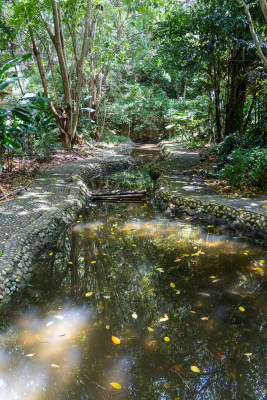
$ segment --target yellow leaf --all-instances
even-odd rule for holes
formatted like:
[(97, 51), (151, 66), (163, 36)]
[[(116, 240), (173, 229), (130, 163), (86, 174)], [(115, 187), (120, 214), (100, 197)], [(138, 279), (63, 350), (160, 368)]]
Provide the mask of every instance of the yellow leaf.
[(149, 327), (147, 327), (147, 328), (149, 332), (153, 332), (155, 330), (153, 328)]
[(104, 299), (110, 299), (110, 296), (107, 295), (102, 297), (106, 298)]
[(91, 261), (92, 264), (96, 263), (96, 261)]
[(208, 320), (210, 318), (208, 317), (202, 317), (201, 320)]
[(241, 306), (240, 305), (239, 310), (242, 312), (246, 311), (245, 310), (245, 308)]
[(121, 340), (120, 342), (120, 339), (114, 336), (112, 336), (112, 339), (113, 343), (118, 344), (120, 344)]
[(175, 284), (172, 282), (171, 281), (170, 286), (173, 288), (175, 288)]
[(260, 263), (263, 264), (265, 263), (265, 260), (260, 260)]
[(54, 368), (61, 368), (56, 364), (51, 364), (51, 367)]
[(163, 322), (168, 320), (169, 319), (167, 315), (166, 317), (160, 318), (159, 322)]
[(120, 384), (115, 382), (111, 382), (110, 385), (117, 389), (121, 389), (121, 385)]
[(251, 356), (253, 354), (251, 353), (244, 353), (245, 356)]
[(73, 262), (68, 262), (68, 264), (73, 264)]
[(200, 372), (199, 368), (195, 366), (191, 366), (190, 368), (193, 372), (200, 373)]
[(48, 254), (50, 255), (49, 256), (53, 255), (53, 252), (52, 252)]
[(106, 325), (106, 329), (110, 329), (110, 325)]
[(191, 255), (187, 254), (183, 254), (184, 257), (189, 257)]
[(133, 247), (136, 247), (136, 244), (132, 244)]
[(36, 354), (35, 353), (31, 353), (31, 354), (24, 355), (27, 357), (32, 357)]
[(173, 261), (175, 262), (180, 262), (181, 260), (182, 259), (178, 258)]
[(137, 319), (137, 317), (138, 317), (136, 312), (135, 311), (132, 315), (132, 318)]
[(164, 340), (167, 342), (171, 341), (170, 340), (170, 338), (168, 337), (164, 337)]
[(85, 294), (85, 297), (89, 297), (93, 295), (93, 292), (89, 292)]
[(210, 276), (211, 279), (215, 279), (217, 277), (213, 276)]

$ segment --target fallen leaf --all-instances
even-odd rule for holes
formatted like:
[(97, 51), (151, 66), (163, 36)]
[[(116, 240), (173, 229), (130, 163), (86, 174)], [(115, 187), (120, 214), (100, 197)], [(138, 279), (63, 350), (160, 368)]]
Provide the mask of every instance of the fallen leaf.
[(132, 315), (132, 318), (137, 319), (137, 317), (138, 317), (136, 312), (135, 311)]
[(260, 263), (263, 264), (265, 263), (265, 260), (260, 260)]
[(179, 295), (181, 293), (180, 290), (177, 289), (175, 292), (177, 292), (175, 293)]
[(190, 313), (195, 314), (196, 312), (191, 310)]
[(47, 327), (51, 326), (54, 322), (55, 321), (51, 321), (46, 324)]
[(251, 356), (253, 354), (251, 353), (244, 353), (245, 356)]
[(201, 320), (208, 320), (210, 318), (208, 317), (202, 317)]
[(118, 344), (122, 343), (121, 342), (121, 341), (118, 337), (112, 336), (112, 339), (113, 343)]
[(106, 325), (106, 329), (110, 329), (110, 325)]
[(166, 317), (160, 318), (159, 322), (163, 322), (168, 320), (169, 319), (167, 315), (164, 316)]
[(240, 305), (239, 310), (242, 312), (246, 311), (245, 310), (245, 308), (241, 306)]
[(172, 282), (171, 281), (170, 286), (173, 288), (175, 288), (175, 284)]
[(121, 389), (121, 385), (120, 384), (115, 382), (111, 382), (110, 385), (117, 389)]
[(107, 295), (102, 297), (106, 298), (104, 299), (110, 299), (110, 296)]
[(168, 337), (164, 337), (164, 340), (167, 342), (171, 341), (170, 340), (170, 338)]
[(175, 364), (172, 368), (172, 370), (178, 373), (181, 373), (182, 371), (180, 367), (176, 365)]
[(96, 261), (91, 261), (92, 264), (96, 263)]
[(200, 373), (200, 372), (199, 368), (195, 366), (191, 366), (190, 368), (193, 372)]
[(93, 292), (89, 292), (85, 294), (85, 297), (89, 297), (93, 295)]
[(149, 327), (147, 327), (147, 328), (149, 332), (153, 332), (155, 330), (153, 328)]
[(156, 270), (162, 273), (164, 272), (164, 269), (162, 268), (157, 268)]
[(184, 257), (189, 257), (191, 255), (187, 254), (183, 254)]
[(68, 261), (68, 264), (72, 264), (74, 263), (70, 261), (69, 263)]
[(27, 357), (31, 357), (35, 355), (35, 353), (31, 353), (31, 354), (24, 355)]
[(178, 258), (173, 261), (175, 262), (180, 262), (181, 260), (182, 259)]
[(60, 320), (63, 320), (64, 318), (64, 317), (60, 315), (57, 315), (54, 317)]
[(136, 247), (136, 244), (132, 244), (133, 247)]
[(213, 276), (210, 276), (210, 279), (215, 279), (217, 277)]
[(53, 252), (52, 252), (48, 254), (50, 255), (49, 256), (53, 255)]
[(51, 367), (54, 368), (61, 368), (56, 364), (51, 364)]

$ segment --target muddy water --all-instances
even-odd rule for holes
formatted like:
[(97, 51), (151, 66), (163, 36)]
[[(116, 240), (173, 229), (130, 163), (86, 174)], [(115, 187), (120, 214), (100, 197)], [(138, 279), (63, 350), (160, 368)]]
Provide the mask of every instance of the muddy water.
[[(240, 239), (214, 226), (199, 226), (192, 218), (170, 219), (160, 214), (153, 206), (143, 203), (94, 204), (86, 209), (72, 228), (64, 232), (55, 244), (46, 249), (37, 262), (39, 272), (29, 288), (19, 297), (1, 318), (0, 345), (0, 400), (25, 399), (29, 400), (60, 399), (135, 399), (139, 400), (190, 399), (266, 399), (264, 361), (264, 348), (266, 344), (265, 301), (266, 280), (264, 273), (267, 258), (265, 248)], [(124, 187), (132, 187), (133, 183), (148, 182), (137, 170), (123, 175)], [(122, 187), (120, 174), (103, 179), (101, 183), (102, 189)]]

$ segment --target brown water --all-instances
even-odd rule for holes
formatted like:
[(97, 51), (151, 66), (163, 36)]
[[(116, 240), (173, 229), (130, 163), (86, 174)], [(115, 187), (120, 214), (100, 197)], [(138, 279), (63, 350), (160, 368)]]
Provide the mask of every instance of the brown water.
[[(25, 399), (29, 400), (124, 399), (150, 400), (179, 399), (266, 399), (264, 361), (264, 348), (266, 344), (266, 327), (264, 314), (266, 281), (264, 271), (266, 264), (266, 249), (222, 232), (219, 227), (197, 225), (191, 218), (169, 220), (148, 204), (98, 204), (85, 210), (73, 228), (64, 232), (57, 242), (41, 255), (38, 261), (39, 272), (32, 284), (13, 304), (1, 318), (0, 345), (0, 400)], [(110, 179), (114, 188), (114, 178)]]

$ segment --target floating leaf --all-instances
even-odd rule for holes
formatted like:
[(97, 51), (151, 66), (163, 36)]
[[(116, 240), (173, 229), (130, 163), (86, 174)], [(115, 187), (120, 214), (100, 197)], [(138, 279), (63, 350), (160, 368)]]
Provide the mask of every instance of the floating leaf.
[(187, 254), (183, 254), (184, 257), (189, 257), (191, 255)]
[(69, 263), (68, 261), (68, 264), (72, 264), (74, 263), (70, 261)]
[(59, 368), (61, 367), (56, 364), (51, 364), (51, 367), (54, 368)]
[(106, 325), (106, 329), (110, 329), (110, 325)]
[(120, 384), (115, 382), (111, 382), (110, 385), (116, 389), (121, 389), (121, 385)]
[(60, 320), (63, 320), (64, 318), (64, 317), (60, 315), (56, 315), (55, 317)]
[(31, 353), (31, 354), (24, 355), (27, 357), (32, 357), (36, 354), (35, 353)]
[(170, 338), (166, 336), (165, 338), (164, 336), (164, 340), (167, 342), (171, 341), (170, 340)]
[(195, 314), (196, 312), (191, 310), (190, 313)]
[(202, 317), (201, 320), (208, 320), (210, 318), (208, 317)]
[(53, 252), (49, 253), (49, 256), (52, 256), (53, 254)]
[(51, 321), (46, 324), (47, 327), (51, 326), (54, 322), (55, 321)]
[(136, 312), (135, 311), (132, 315), (132, 318), (137, 319), (137, 317), (138, 317)]
[(93, 292), (89, 292), (85, 294), (85, 297), (89, 297), (93, 295)]
[(147, 328), (149, 332), (153, 332), (155, 330), (153, 328), (149, 327), (147, 327)]
[(265, 260), (260, 260), (260, 263), (263, 264), (265, 263)]
[(110, 296), (106, 295), (102, 297), (106, 298), (104, 299), (110, 299)]
[(181, 293), (180, 290), (177, 289), (175, 292), (177, 292), (175, 293), (179, 295)]
[(156, 270), (162, 273), (164, 272), (164, 269), (162, 268), (157, 268)]
[(136, 244), (132, 244), (133, 247), (136, 247)]
[(195, 366), (191, 366), (190, 368), (193, 372), (200, 373), (200, 372), (199, 368)]
[(244, 353), (245, 356), (251, 356), (253, 354), (251, 353)]
[(172, 282), (171, 281), (170, 286), (173, 288), (175, 288), (175, 284)]
[(175, 262), (180, 262), (181, 260), (182, 259), (178, 258), (173, 261)]
[(95, 259), (94, 261), (91, 261), (92, 264), (96, 263)]
[(245, 308), (241, 306), (240, 305), (239, 310), (242, 312), (246, 311), (245, 310)]
[(216, 277), (212, 275), (211, 277), (210, 275), (210, 279), (215, 279)]
[(120, 344), (121, 340), (117, 337), (116, 336), (112, 336), (112, 339), (113, 343), (118, 344)]

